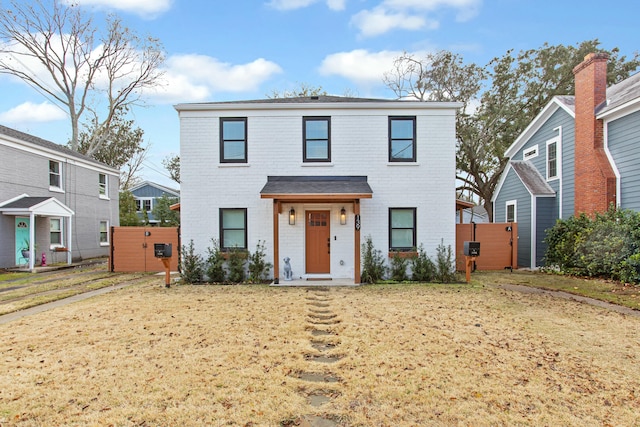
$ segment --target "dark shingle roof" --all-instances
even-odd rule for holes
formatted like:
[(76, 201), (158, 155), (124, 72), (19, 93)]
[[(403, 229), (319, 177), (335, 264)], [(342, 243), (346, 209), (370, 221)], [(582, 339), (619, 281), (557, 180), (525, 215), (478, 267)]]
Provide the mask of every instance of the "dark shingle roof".
[(626, 103), (635, 99), (640, 98), (640, 73), (636, 73), (636, 74), (608, 88), (606, 93), (607, 101), (596, 108), (596, 114), (601, 114), (614, 109)]
[(366, 98), (347, 97), (323, 95), (316, 96), (288, 97), (252, 100), (234, 101), (208, 102), (202, 104), (298, 104), (321, 103), (351, 103), (388, 102), (397, 102), (397, 100), (384, 99)]
[(510, 164), (522, 182), (531, 194), (535, 196), (551, 196), (556, 194), (554, 190), (552, 189), (534, 166), (528, 161), (511, 161)]
[(264, 196), (288, 194), (291, 195), (320, 195), (339, 194), (343, 195), (356, 194), (372, 194), (372, 190), (368, 183), (366, 176), (269, 176), (267, 182), (260, 193)]
[(47, 200), (51, 199), (51, 197), (23, 197), (19, 199), (7, 204), (2, 206), (3, 209), (27, 209), (39, 204)]

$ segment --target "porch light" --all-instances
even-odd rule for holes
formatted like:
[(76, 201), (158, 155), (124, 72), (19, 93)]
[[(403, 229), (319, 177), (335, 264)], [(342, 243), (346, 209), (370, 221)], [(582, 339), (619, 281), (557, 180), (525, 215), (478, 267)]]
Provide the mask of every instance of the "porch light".
[(295, 211), (293, 207), (292, 206), (289, 212), (289, 225), (295, 225)]
[(340, 212), (340, 223), (341, 225), (345, 225), (346, 223), (346, 211), (344, 207), (343, 206)]

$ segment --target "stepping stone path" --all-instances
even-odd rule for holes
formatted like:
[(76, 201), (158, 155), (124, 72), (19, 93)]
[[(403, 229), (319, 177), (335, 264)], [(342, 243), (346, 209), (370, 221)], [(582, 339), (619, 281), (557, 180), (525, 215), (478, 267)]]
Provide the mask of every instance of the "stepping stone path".
[[(306, 354), (305, 359), (311, 362), (330, 365), (340, 360), (341, 356), (326, 353), (333, 350), (339, 345), (332, 338), (337, 334), (330, 329), (341, 322), (337, 315), (330, 308), (331, 297), (329, 293), (329, 288), (320, 287), (308, 291), (307, 304), (309, 308), (306, 320), (312, 336), (311, 345), (318, 353)], [(307, 395), (309, 405), (314, 408), (319, 408), (328, 403), (338, 393), (333, 385), (339, 384), (340, 378), (332, 373), (321, 373), (313, 372), (300, 372), (296, 374), (298, 378), (311, 384), (315, 389)], [(305, 415), (300, 418), (297, 425), (304, 427), (335, 427), (339, 424), (330, 418), (313, 415)]]

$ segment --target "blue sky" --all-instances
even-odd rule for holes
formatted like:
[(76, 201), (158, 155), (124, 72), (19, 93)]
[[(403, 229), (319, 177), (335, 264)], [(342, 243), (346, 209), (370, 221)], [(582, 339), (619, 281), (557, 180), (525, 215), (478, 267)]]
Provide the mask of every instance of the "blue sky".
[[(507, 50), (538, 49), (543, 43), (572, 45), (598, 37), (605, 49), (620, 48), (621, 54), (629, 56), (640, 49), (636, 0), (620, 0), (611, 4), (590, 0), (222, 0), (73, 0), (92, 12), (97, 23), (107, 13), (116, 12), (128, 26), (140, 34), (148, 34), (160, 39), (166, 51), (165, 84), (159, 93), (148, 94), (145, 107), (134, 110), (135, 123), (145, 131), (145, 140), (152, 146), (141, 177), (174, 187), (160, 161), (168, 155), (179, 153), (179, 118), (173, 107), (176, 103), (261, 99), (276, 91), (292, 90), (303, 83), (315, 87), (320, 86), (330, 94), (390, 98), (395, 95), (382, 84), (383, 72), (391, 70), (393, 59), (405, 51), (421, 56), (426, 52), (444, 49), (463, 55), (465, 61), (485, 65), (494, 57), (504, 55)], [(0, 75), (0, 124), (62, 144), (69, 140), (70, 130), (67, 117), (37, 92), (11, 77)]]

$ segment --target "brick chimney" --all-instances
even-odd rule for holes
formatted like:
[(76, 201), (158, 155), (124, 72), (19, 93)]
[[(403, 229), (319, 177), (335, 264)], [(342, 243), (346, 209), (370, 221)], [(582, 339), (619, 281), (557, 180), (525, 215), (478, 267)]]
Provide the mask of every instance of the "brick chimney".
[(575, 77), (575, 188), (574, 215), (585, 213), (590, 216), (597, 212), (605, 212), (608, 208), (610, 203), (616, 203), (616, 177), (604, 151), (603, 124), (601, 120), (596, 120), (595, 113), (596, 107), (606, 101), (607, 75), (607, 67), (608, 55), (603, 53), (590, 53), (585, 57), (583, 62), (573, 69)]

